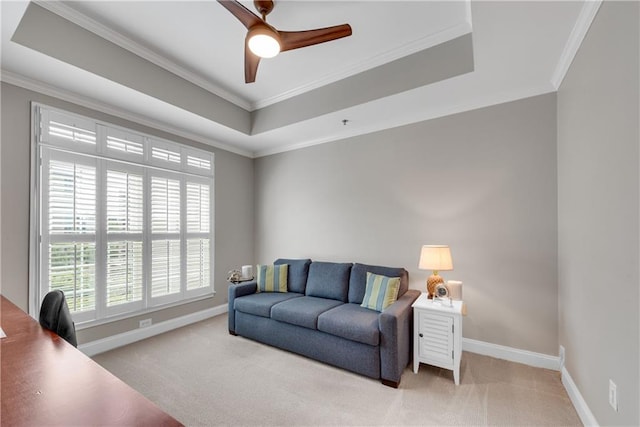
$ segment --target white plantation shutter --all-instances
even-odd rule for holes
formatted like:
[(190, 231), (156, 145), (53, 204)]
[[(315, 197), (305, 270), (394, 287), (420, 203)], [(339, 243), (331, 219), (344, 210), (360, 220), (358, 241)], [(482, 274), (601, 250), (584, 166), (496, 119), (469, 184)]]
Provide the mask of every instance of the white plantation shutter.
[(52, 121), (49, 122), (49, 134), (52, 140), (58, 139), (92, 145), (96, 145), (96, 134), (94, 131), (80, 127), (74, 124), (67, 124), (62, 122)]
[(152, 157), (157, 160), (159, 160), (164, 162), (180, 164), (181, 162), (181, 156), (179, 152), (173, 151), (168, 149), (157, 147), (152, 147)]
[(152, 297), (159, 297), (176, 293), (180, 291), (181, 276), (180, 271), (181, 262), (180, 249), (180, 240), (154, 240), (152, 244)]
[(67, 302), (71, 311), (76, 312), (90, 311), (95, 310), (96, 300), (95, 277), (95, 243), (69, 242), (71, 243), (53, 243), (49, 244), (48, 268), (49, 290), (62, 290), (65, 294)]
[(31, 258), (39, 261), (35, 277), (29, 277), (33, 298), (32, 307), (39, 307), (41, 299), (52, 288), (64, 291), (75, 322), (90, 325), (110, 318), (117, 319), (151, 309), (213, 295), (213, 229), (213, 155), (209, 153), (48, 107), (38, 107), (34, 109), (35, 135), (36, 176), (34, 214), (38, 240), (32, 245), (39, 254)]
[(106, 254), (107, 273), (106, 288), (107, 293), (106, 302), (106, 307), (113, 307), (142, 301), (144, 296), (143, 254), (144, 192), (142, 172), (130, 167), (109, 163), (106, 177), (106, 197), (107, 201), (106, 212), (107, 249)]
[(107, 306), (112, 306), (142, 300), (143, 296), (143, 261), (142, 242), (130, 241), (115, 241), (107, 243)]
[(210, 271), (211, 255), (210, 239), (208, 234), (210, 231), (210, 185), (204, 183), (189, 181), (186, 185), (187, 219), (187, 262), (186, 260), (187, 290), (193, 290), (210, 286)]
[(210, 239), (187, 239), (187, 289), (190, 290), (198, 288), (206, 287), (210, 285)]
[(210, 204), (209, 191), (209, 185), (189, 182), (187, 184), (187, 232), (209, 232), (210, 223), (209, 219), (210, 215), (209, 208)]
[(107, 171), (107, 232), (132, 232), (141, 233), (143, 228), (143, 176), (114, 170)]
[(96, 227), (96, 170), (92, 167), (68, 162), (52, 160), (50, 163), (48, 180), (49, 184), (49, 230), (50, 234), (67, 233), (95, 233)]
[(44, 211), (43, 233), (47, 236), (42, 240), (40, 247), (45, 253), (42, 280), (47, 290), (61, 290), (65, 293), (70, 309), (78, 313), (90, 313), (96, 310), (96, 222), (97, 218), (96, 207), (96, 168), (93, 161), (82, 162), (80, 157), (66, 154), (60, 155), (47, 155), (42, 196), (47, 205)]
[(180, 202), (180, 183), (178, 180), (155, 176), (151, 178), (151, 212), (152, 232), (165, 232), (176, 233), (180, 231), (180, 215), (181, 211)]
[(41, 113), (41, 119), (39, 140), (43, 142), (50, 143), (65, 147), (70, 147), (80, 151), (95, 152), (97, 145), (97, 124), (93, 121), (77, 116), (52, 110), (48, 110)]
[(143, 159), (144, 151), (144, 138), (143, 136), (110, 127), (106, 129), (106, 145), (107, 151), (111, 156), (128, 160), (139, 160)]
[[(163, 301), (168, 301), (174, 298), (181, 291), (181, 241), (180, 237), (181, 225), (181, 189), (179, 180), (163, 176), (152, 176), (150, 185), (151, 191), (151, 222), (152, 244), (151, 265), (152, 271), (151, 298), (165, 297)], [(165, 298), (172, 295), (173, 297)]]
[(191, 167), (208, 170), (211, 168), (211, 164), (209, 160), (201, 157), (200, 156), (188, 155), (187, 158), (187, 165)]
[(190, 171), (208, 174), (213, 171), (212, 163), (212, 159), (210, 154), (200, 153), (196, 153), (192, 151), (187, 150), (186, 155), (186, 169)]
[(151, 152), (151, 162), (157, 165), (166, 167), (177, 168), (181, 167), (182, 159), (181, 149), (171, 144), (164, 143), (154, 139), (150, 139), (149, 144)]

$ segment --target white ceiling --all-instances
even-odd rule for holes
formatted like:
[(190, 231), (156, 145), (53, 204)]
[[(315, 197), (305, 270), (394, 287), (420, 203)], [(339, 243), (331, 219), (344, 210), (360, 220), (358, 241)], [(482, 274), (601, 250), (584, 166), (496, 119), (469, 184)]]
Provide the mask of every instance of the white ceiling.
[[(348, 23), (354, 28), (352, 37), (289, 52), (261, 62), (255, 84), (244, 84), (243, 68), (244, 27), (218, 3), (212, 1), (180, 1), (104, 2), (84, 1), (39, 3), (49, 10), (249, 111), (262, 108), (471, 32), (473, 39), (474, 71), (466, 74), (252, 135), (248, 135), (129, 87), (117, 83), (10, 41), (29, 2), (2, 2), (2, 80), (41, 91), (91, 107), (246, 155), (257, 156), (339, 139), (555, 90), (597, 9), (593, 2), (572, 1), (564, 2), (411, 1), (407, 2), (357, 1), (278, 1), (266, 20), (280, 30), (301, 30)], [(255, 10), (251, 2), (242, 1), (251, 11)], [(350, 121), (345, 127), (342, 118)]]

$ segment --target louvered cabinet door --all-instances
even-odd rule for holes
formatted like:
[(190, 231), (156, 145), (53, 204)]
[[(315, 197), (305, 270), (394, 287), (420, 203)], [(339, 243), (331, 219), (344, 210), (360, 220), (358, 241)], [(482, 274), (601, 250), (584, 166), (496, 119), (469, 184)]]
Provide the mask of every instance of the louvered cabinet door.
[(452, 370), (455, 384), (459, 385), (459, 372), (462, 348), (462, 301), (453, 301), (450, 306), (448, 302), (435, 302), (427, 298), (427, 294), (423, 294), (413, 303), (414, 331), (414, 342), (413, 363), (414, 373), (418, 373), (420, 363), (428, 364), (446, 369)]
[(454, 351), (453, 328), (454, 320), (453, 316), (421, 311), (418, 313), (419, 319), (419, 331), (418, 335), (419, 339), (419, 358), (427, 363), (444, 368), (449, 369), (453, 368)]

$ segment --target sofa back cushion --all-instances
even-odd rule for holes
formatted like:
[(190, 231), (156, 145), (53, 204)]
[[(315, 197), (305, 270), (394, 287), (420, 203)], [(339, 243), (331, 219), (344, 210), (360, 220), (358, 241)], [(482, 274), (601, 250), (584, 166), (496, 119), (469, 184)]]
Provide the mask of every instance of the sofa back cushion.
[(288, 278), (287, 280), (289, 292), (294, 292), (304, 294), (306, 289), (308, 273), (309, 273), (309, 267), (311, 263), (311, 259), (277, 259), (274, 263), (274, 265), (288, 264)]
[(313, 262), (312, 262), (309, 268), (309, 272), (306, 289), (306, 295), (311, 296), (336, 300), (346, 302), (348, 297), (349, 278), (352, 265), (351, 263)]
[(367, 274), (368, 272), (389, 277), (400, 277), (400, 287), (398, 293), (398, 298), (404, 294), (408, 289), (408, 272), (403, 268), (399, 268), (380, 266), (376, 266), (355, 263), (351, 271), (349, 282), (348, 303), (362, 304), (365, 293), (367, 282)]

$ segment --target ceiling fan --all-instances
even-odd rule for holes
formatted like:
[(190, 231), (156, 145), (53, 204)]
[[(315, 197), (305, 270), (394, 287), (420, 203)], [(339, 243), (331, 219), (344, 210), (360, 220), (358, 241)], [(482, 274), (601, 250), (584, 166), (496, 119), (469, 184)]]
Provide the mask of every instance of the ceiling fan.
[(217, 1), (236, 17), (248, 30), (245, 40), (245, 83), (255, 82), (258, 65), (261, 58), (271, 58), (282, 52), (326, 42), (352, 35), (352, 30), (349, 24), (340, 25), (312, 30), (300, 31), (280, 31), (266, 23), (266, 17), (272, 10), (274, 6), (273, 0), (254, 0), (254, 5), (263, 18), (256, 15), (236, 0), (219, 0)]

